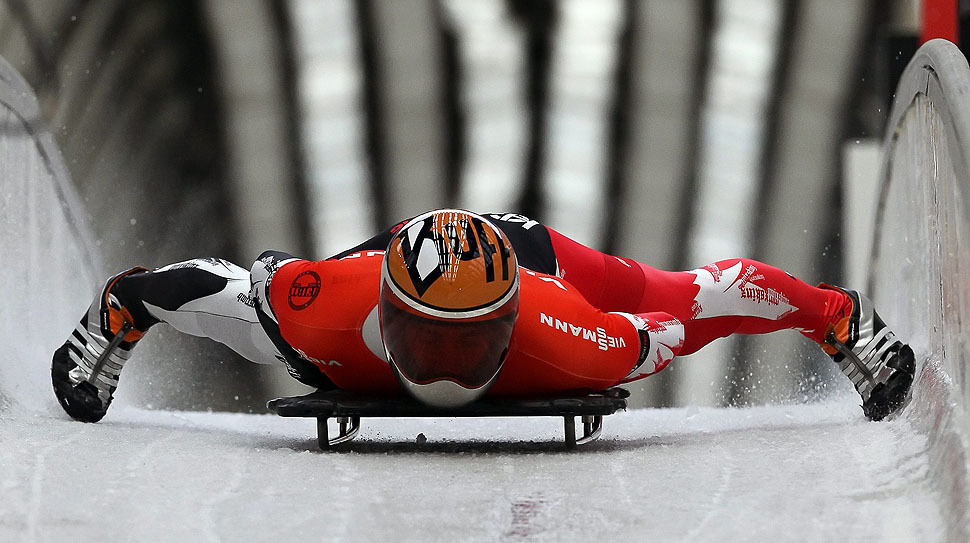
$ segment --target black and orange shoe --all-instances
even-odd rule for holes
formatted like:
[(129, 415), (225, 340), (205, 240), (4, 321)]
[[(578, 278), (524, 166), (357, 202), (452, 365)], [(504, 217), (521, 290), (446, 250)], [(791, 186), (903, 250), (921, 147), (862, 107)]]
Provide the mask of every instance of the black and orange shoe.
[(856, 291), (828, 285), (821, 287), (841, 291), (852, 300), (852, 313), (839, 320), (827, 334), (823, 348), (841, 368), (842, 373), (850, 379), (863, 400), (863, 412), (869, 420), (877, 421), (897, 412), (907, 399), (915, 376), (915, 356), (910, 346), (897, 339), (893, 333), (875, 311), (871, 301)]
[(127, 304), (118, 287), (121, 280), (132, 275), (147, 272), (146, 268), (134, 268), (109, 278), (101, 292), (82, 317), (67, 341), (54, 352), (51, 371), (54, 392), (60, 404), (72, 418), (86, 422), (97, 422), (105, 415), (118, 384), (119, 375), (132, 350), (148, 328), (155, 322), (147, 313), (140, 301), (131, 301)]

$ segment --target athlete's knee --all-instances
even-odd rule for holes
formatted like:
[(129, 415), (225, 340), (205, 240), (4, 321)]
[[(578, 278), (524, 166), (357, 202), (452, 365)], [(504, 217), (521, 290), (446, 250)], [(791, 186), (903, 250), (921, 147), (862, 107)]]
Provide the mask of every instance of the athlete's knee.
[(227, 260), (215, 257), (205, 257), (187, 260), (157, 268), (151, 272), (155, 274), (163, 274), (167, 272), (179, 272), (170, 274), (172, 276), (182, 274), (189, 274), (199, 276), (207, 274), (227, 280), (232, 280), (245, 278), (246, 274), (245, 269)]
[(692, 271), (695, 276), (694, 284), (698, 286), (701, 291), (698, 295), (698, 300), (707, 299), (709, 303), (714, 300), (734, 300), (737, 293), (732, 291), (732, 287), (743, 288), (748, 282), (761, 280), (765, 277), (758, 272), (762, 263), (746, 258), (733, 258), (731, 259), (721, 260)]
[(747, 258), (731, 258), (729, 259), (720, 260), (702, 267), (702, 269), (706, 270), (712, 274), (718, 280), (720, 279), (721, 275), (730, 270), (738, 269), (743, 270), (756, 263), (755, 261)]

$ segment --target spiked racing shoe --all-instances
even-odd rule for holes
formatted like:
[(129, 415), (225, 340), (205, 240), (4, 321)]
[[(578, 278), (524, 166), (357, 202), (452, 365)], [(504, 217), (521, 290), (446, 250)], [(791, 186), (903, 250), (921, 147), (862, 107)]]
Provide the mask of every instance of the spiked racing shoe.
[(120, 373), (134, 346), (153, 322), (143, 307), (135, 310), (139, 318), (132, 314), (135, 304), (125, 304), (116, 287), (121, 279), (130, 275), (147, 271), (143, 268), (134, 268), (108, 279), (104, 288), (83, 316), (66, 342), (54, 352), (51, 371), (54, 393), (63, 409), (74, 419), (85, 422), (97, 422), (104, 416), (116, 390)]
[(852, 300), (852, 314), (839, 321), (833, 329), (827, 334), (823, 348), (840, 367), (842, 373), (850, 379), (863, 400), (863, 412), (869, 420), (878, 421), (899, 410), (907, 398), (915, 375), (915, 356), (910, 346), (898, 340), (875, 311), (871, 301), (855, 291), (829, 285), (823, 287), (841, 291)]

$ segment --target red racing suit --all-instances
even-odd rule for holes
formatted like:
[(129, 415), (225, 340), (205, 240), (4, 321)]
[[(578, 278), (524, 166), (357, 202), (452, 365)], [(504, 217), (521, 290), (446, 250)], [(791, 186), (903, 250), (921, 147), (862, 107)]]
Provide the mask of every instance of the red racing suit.
[[(284, 264), (274, 275), (269, 287), (269, 296), (283, 339), (306, 360), (314, 364), (341, 389), (364, 393), (386, 393), (400, 390), (397, 380), (384, 356), (379, 337), (377, 307), (383, 251), (372, 250), (348, 254), (338, 260), (311, 261), (299, 260)], [(629, 319), (620, 314), (600, 311), (587, 302), (573, 286), (559, 278), (520, 267), (520, 288), (519, 309), (506, 361), (501, 374), (491, 390), (492, 394), (517, 395), (600, 390), (620, 382), (634, 370), (641, 356), (640, 332)]]
[[(661, 271), (630, 259), (608, 255), (582, 245), (537, 222), (512, 214), (486, 214), (510, 238), (519, 259), (521, 284), (519, 309), (506, 362), (489, 395), (540, 395), (595, 391), (650, 375), (663, 369), (675, 355), (692, 353), (714, 339), (736, 333), (762, 333), (793, 328), (820, 344), (829, 330), (851, 310), (851, 301), (838, 290), (811, 286), (774, 267), (748, 259), (729, 259), (687, 272)], [(383, 248), (402, 223), (356, 247), (326, 261), (286, 260), (268, 277), (265, 294), (278, 325), (266, 330), (278, 347), (289, 347), (301, 359), (342, 389), (365, 394), (398, 394), (401, 390), (383, 351), (377, 309)]]

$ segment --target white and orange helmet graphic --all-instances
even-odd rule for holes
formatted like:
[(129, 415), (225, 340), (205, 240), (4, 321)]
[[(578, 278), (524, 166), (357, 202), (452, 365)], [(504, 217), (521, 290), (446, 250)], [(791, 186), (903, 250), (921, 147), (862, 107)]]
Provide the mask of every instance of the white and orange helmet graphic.
[(382, 336), (389, 359), (404, 387), (420, 401), (436, 407), (458, 407), (479, 398), (498, 377), (507, 352), (518, 307), (519, 277), (514, 250), (502, 231), (480, 215), (466, 211), (449, 209), (429, 212), (410, 220), (392, 237), (384, 257), (379, 305)]

